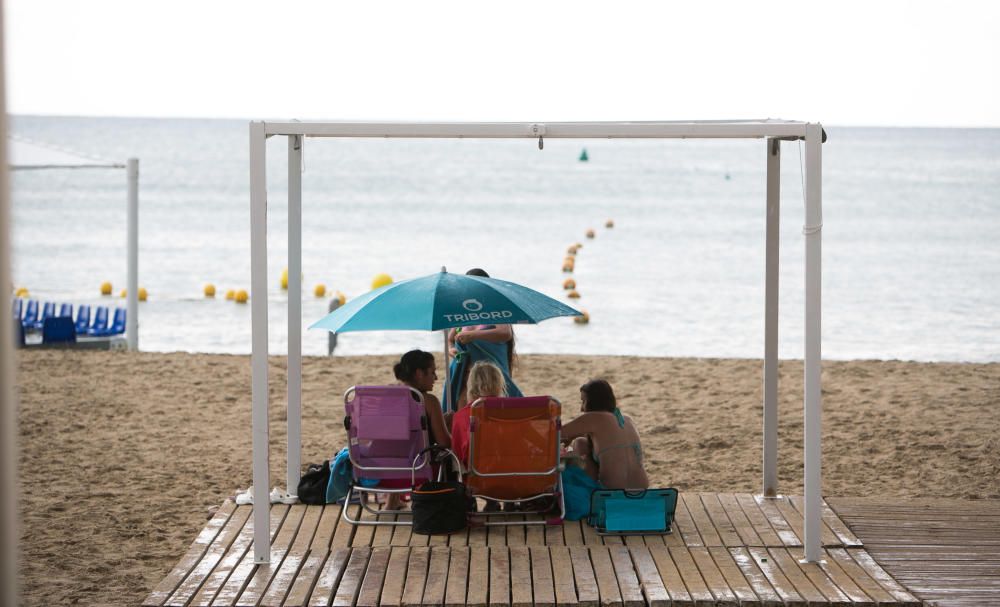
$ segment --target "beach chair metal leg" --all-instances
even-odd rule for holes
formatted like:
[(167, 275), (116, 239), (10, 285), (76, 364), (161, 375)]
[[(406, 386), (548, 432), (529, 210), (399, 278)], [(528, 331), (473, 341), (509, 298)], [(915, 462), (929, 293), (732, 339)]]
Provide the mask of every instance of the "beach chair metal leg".
[[(360, 488), (352, 485), (344, 499), (344, 506), (341, 510), (342, 519), (353, 525), (363, 525), (412, 526), (412, 520), (380, 520), (378, 516), (399, 515), (412, 515), (412, 511), (404, 510), (374, 510), (368, 504), (367, 497), (369, 493), (407, 493), (411, 489), (384, 489), (376, 490), (368, 488)], [(359, 495), (361, 508), (370, 513), (375, 515), (375, 519), (352, 518), (348, 513), (352, 497), (355, 493)]]

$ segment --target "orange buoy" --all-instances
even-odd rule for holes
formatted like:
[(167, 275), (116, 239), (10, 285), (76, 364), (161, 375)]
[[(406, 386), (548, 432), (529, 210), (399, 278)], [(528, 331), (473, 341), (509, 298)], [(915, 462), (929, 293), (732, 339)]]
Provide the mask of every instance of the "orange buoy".
[(605, 224), (605, 227), (610, 229), (614, 227), (614, 222), (612, 219), (608, 219)]
[(571, 290), (567, 295), (568, 298), (575, 299), (580, 298), (580, 294), (575, 290)]
[(571, 279), (573, 278), (569, 278), (564, 281), (563, 286), (564, 290), (566, 290), (575, 289), (576, 285), (575, 280)]
[(577, 316), (573, 318), (574, 322), (578, 324), (588, 324), (590, 319), (589, 314), (586, 310), (581, 310), (582, 316)]
[(592, 239), (595, 237), (595, 233), (593, 229), (588, 229), (585, 234), (588, 239)]

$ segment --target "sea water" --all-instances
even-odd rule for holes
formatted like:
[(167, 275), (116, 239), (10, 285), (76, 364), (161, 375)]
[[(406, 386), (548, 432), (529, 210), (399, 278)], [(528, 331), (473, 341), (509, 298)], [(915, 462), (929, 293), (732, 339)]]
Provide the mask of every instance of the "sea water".
[[(396, 280), (482, 266), (493, 276), (524, 284), (589, 312), (589, 325), (562, 318), (516, 328), (518, 352), (713, 357), (762, 357), (764, 324), (765, 142), (758, 140), (546, 140), (542, 151), (534, 140), (306, 140), (304, 145), (302, 262), (304, 327), (326, 314), (329, 298), (312, 295), (317, 283), (351, 298), (368, 291), (375, 274), (386, 273)], [(906, 359), (930, 361), (999, 361), (1000, 345), (1000, 129), (826, 128), (830, 138), (823, 148), (823, 357), (831, 359)], [(140, 158), (139, 282), (149, 295), (139, 308), (141, 350), (248, 353), (251, 346), (250, 307), (225, 300), (226, 290), (250, 289), (248, 122), (211, 120), (13, 117), (10, 130), (18, 136), (121, 162), (130, 156)], [(126, 178), (124, 170), (19, 170), (12, 175), (14, 287), (26, 287), (35, 299), (125, 307), (118, 295), (126, 281)], [(782, 143), (781, 192), (780, 357), (802, 358), (804, 308), (803, 147), (797, 142)], [(270, 351), (287, 352), (287, 293), (280, 288), (281, 270), (287, 266), (287, 138), (268, 140), (268, 303)], [(336, 354), (398, 353), (411, 348), (441, 349), (441, 334), (377, 332), (341, 334)], [(305, 354), (326, 354), (327, 333), (303, 330)], [(561, 271), (568, 246), (582, 242), (573, 274)], [(568, 300), (562, 282), (574, 278), (581, 298)], [(114, 285), (114, 296), (101, 298), (98, 287), (107, 280)], [(218, 288), (215, 299), (202, 296), (207, 282)]]

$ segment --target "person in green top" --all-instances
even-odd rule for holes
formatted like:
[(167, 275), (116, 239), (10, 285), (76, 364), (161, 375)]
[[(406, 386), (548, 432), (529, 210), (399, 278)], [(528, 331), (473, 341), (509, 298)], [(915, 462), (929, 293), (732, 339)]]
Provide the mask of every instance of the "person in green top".
[(582, 414), (562, 427), (562, 441), (571, 445), (572, 451), (580, 457), (580, 463), (587, 474), (605, 489), (647, 489), (650, 482), (643, 466), (642, 449), (638, 433), (631, 419), (620, 412), (612, 387), (605, 379), (593, 379), (580, 387)]

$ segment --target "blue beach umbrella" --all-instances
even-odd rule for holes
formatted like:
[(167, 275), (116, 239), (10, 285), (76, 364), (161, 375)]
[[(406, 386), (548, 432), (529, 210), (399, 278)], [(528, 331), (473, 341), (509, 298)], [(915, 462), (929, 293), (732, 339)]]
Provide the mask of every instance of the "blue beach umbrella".
[(309, 329), (325, 329), (335, 333), (382, 330), (443, 330), (456, 327), (496, 324), (534, 324), (557, 316), (582, 316), (581, 312), (530, 288), (498, 279), (460, 274), (452, 274), (443, 270), (438, 273), (391, 284), (351, 300), (311, 325)]
[[(534, 324), (550, 318), (562, 316), (582, 316), (581, 312), (530, 288), (503, 280), (478, 276), (448, 273), (443, 269), (439, 273), (394, 283), (353, 299), (311, 325), (309, 329), (325, 329), (335, 333), (383, 330), (421, 330), (434, 331), (467, 326), (502, 324)], [(451, 390), (451, 375), (448, 364), (447, 338), (445, 337), (446, 396), (443, 405), (448, 410)]]

